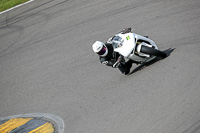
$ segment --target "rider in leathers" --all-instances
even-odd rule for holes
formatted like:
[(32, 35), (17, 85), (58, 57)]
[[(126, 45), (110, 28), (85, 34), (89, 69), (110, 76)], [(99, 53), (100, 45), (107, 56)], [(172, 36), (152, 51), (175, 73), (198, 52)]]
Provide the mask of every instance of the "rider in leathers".
[[(129, 74), (130, 70), (130, 69), (132, 66), (133, 61), (132, 60), (128, 60), (126, 63), (125, 60), (123, 56), (118, 54), (116, 51), (115, 53), (112, 45), (112, 42), (110, 41), (112, 38), (108, 40), (105, 44), (99, 41), (96, 41), (93, 45), (93, 51), (99, 55), (99, 59), (102, 64), (113, 67), (114, 68), (118, 68), (122, 73), (126, 75)], [(123, 34), (131, 32), (131, 28), (127, 28), (128, 29), (121, 30), (123, 31), (119, 32)]]

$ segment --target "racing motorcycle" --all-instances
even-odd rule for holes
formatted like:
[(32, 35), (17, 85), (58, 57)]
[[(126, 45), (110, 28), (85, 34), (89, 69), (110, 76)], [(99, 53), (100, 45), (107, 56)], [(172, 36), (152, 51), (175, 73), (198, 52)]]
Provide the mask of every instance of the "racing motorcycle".
[(112, 44), (115, 52), (117, 52), (121, 55), (128, 59), (130, 59), (139, 64), (146, 62), (149, 62), (157, 57), (165, 58), (167, 55), (166, 53), (159, 50), (157, 46), (152, 40), (147, 37), (136, 34), (132, 32), (125, 33), (121, 32), (117, 34), (109, 41), (112, 41)]

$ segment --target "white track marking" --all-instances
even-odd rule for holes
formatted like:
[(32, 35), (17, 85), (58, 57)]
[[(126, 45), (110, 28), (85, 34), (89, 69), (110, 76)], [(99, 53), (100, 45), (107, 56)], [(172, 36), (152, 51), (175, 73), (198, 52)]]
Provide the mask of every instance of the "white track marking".
[(35, 0), (30, 0), (26, 2), (18, 5), (9, 9), (6, 10), (2, 12), (0, 12), (0, 15), (7, 12), (19, 7), (34, 1)]

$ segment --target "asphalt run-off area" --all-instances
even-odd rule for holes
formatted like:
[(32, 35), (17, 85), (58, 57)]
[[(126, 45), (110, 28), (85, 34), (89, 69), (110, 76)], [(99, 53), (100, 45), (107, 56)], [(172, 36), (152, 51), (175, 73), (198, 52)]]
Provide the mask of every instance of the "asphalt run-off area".
[[(134, 0), (62, 0), (35, 0), (29, 3), (0, 14), (0, 132), (44, 132), (85, 133), (200, 133), (200, 66), (200, 1), (198, 0), (176, 0), (170, 1), (162, 0), (158, 1), (148, 0), (142, 0), (138, 1)], [(96, 40), (104, 42), (111, 37), (123, 29), (131, 27), (133, 32), (140, 35), (147, 36), (155, 42), (160, 50), (165, 51), (170, 50), (170, 55), (166, 58), (161, 60), (157, 60), (145, 65), (133, 64), (129, 75), (124, 75), (118, 70), (101, 64), (98, 56), (92, 51), (92, 45)], [(37, 116), (26, 116), (26, 114), (50, 114), (55, 117)], [(60, 122), (54, 121), (58, 118)]]

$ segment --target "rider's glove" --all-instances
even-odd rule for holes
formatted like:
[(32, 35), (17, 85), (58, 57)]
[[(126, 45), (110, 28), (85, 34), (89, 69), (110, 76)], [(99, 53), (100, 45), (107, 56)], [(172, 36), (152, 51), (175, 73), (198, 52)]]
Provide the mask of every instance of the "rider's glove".
[(131, 28), (126, 28), (122, 30), (122, 32), (123, 34), (128, 33), (132, 32), (131, 31)]

